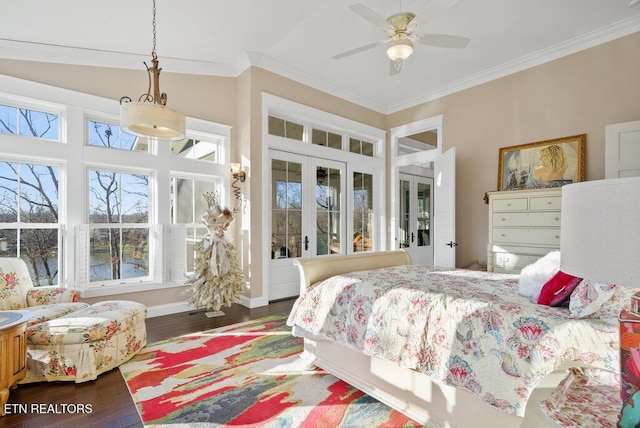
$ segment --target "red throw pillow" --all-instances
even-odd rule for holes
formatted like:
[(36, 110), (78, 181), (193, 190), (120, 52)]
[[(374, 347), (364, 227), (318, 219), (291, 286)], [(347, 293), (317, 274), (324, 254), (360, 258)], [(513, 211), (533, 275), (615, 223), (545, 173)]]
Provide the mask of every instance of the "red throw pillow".
[(567, 300), (572, 292), (583, 279), (565, 273), (559, 270), (556, 274), (545, 283), (541, 290), (537, 303), (550, 306), (559, 306)]

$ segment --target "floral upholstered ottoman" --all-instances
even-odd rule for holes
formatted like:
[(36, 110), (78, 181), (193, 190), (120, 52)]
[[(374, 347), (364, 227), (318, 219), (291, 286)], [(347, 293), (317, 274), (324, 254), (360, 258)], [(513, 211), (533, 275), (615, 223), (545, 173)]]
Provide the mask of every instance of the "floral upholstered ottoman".
[(45, 381), (74, 381), (78, 383), (96, 379), (98, 375), (114, 368), (127, 361), (146, 345), (146, 328), (145, 321), (147, 310), (145, 306), (136, 302), (115, 300), (96, 303), (83, 309), (60, 317), (29, 326), (26, 331), (27, 339), (27, 360), (28, 374), (20, 383), (27, 383)]

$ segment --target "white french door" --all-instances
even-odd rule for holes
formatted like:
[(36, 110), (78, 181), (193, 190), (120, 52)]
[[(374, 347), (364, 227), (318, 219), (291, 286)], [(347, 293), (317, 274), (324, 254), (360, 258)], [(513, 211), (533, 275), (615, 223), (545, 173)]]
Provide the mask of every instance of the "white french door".
[(347, 220), (346, 215), (346, 163), (274, 150), (269, 150), (270, 159), (271, 205), (270, 213), (271, 221), (271, 253), (269, 283), (269, 300), (276, 300), (299, 295), (299, 273), (293, 261), (297, 258), (320, 257), (335, 254), (345, 254), (347, 246), (346, 233)]
[(433, 201), (433, 178), (399, 173), (399, 229), (398, 233), (399, 247), (405, 249), (411, 256), (413, 263), (433, 265), (432, 223)]

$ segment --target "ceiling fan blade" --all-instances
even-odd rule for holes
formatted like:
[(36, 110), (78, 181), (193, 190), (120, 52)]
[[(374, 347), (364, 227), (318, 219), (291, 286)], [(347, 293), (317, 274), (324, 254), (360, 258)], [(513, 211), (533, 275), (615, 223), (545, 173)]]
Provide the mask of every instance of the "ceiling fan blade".
[(366, 6), (359, 3), (349, 6), (351, 10), (365, 19), (384, 30), (386, 30), (391, 27), (384, 17), (383, 17)]
[(462, 49), (466, 47), (470, 41), (470, 39), (465, 37), (441, 34), (420, 34), (414, 36), (420, 44), (428, 45), (433, 46), (445, 48), (451, 48)]
[(333, 59), (339, 59), (359, 53), (387, 43), (389, 41), (387, 40), (383, 40), (377, 42), (366, 45), (346, 51), (342, 53), (333, 56)]

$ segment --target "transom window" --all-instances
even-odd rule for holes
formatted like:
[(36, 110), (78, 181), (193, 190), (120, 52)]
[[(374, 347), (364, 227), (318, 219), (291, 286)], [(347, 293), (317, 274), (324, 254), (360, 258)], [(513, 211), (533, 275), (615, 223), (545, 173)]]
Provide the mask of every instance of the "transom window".
[(26, 108), (20, 108), (4, 104), (0, 104), (0, 133), (4, 133), (27, 136), (46, 139), (56, 140), (60, 140), (59, 121), (59, 115), (57, 114), (34, 110)]
[(304, 126), (301, 124), (290, 121), (273, 116), (268, 116), (268, 134), (301, 141), (303, 140)]
[(325, 147), (338, 150), (345, 150), (355, 154), (371, 157), (380, 157), (376, 148), (377, 143), (369, 140), (364, 139), (356, 133), (349, 131), (343, 131), (339, 129), (329, 130), (323, 128), (301, 120), (296, 122), (270, 114), (268, 117), (268, 134), (293, 140), (309, 142), (314, 145)]
[(314, 144), (332, 148), (337, 149), (342, 149), (342, 136), (339, 134), (314, 128), (312, 130), (312, 137), (311, 141), (313, 145)]
[(133, 151), (149, 152), (149, 139), (137, 137), (120, 130), (119, 126), (101, 122), (90, 120), (88, 122), (88, 145), (93, 146), (112, 148)]

